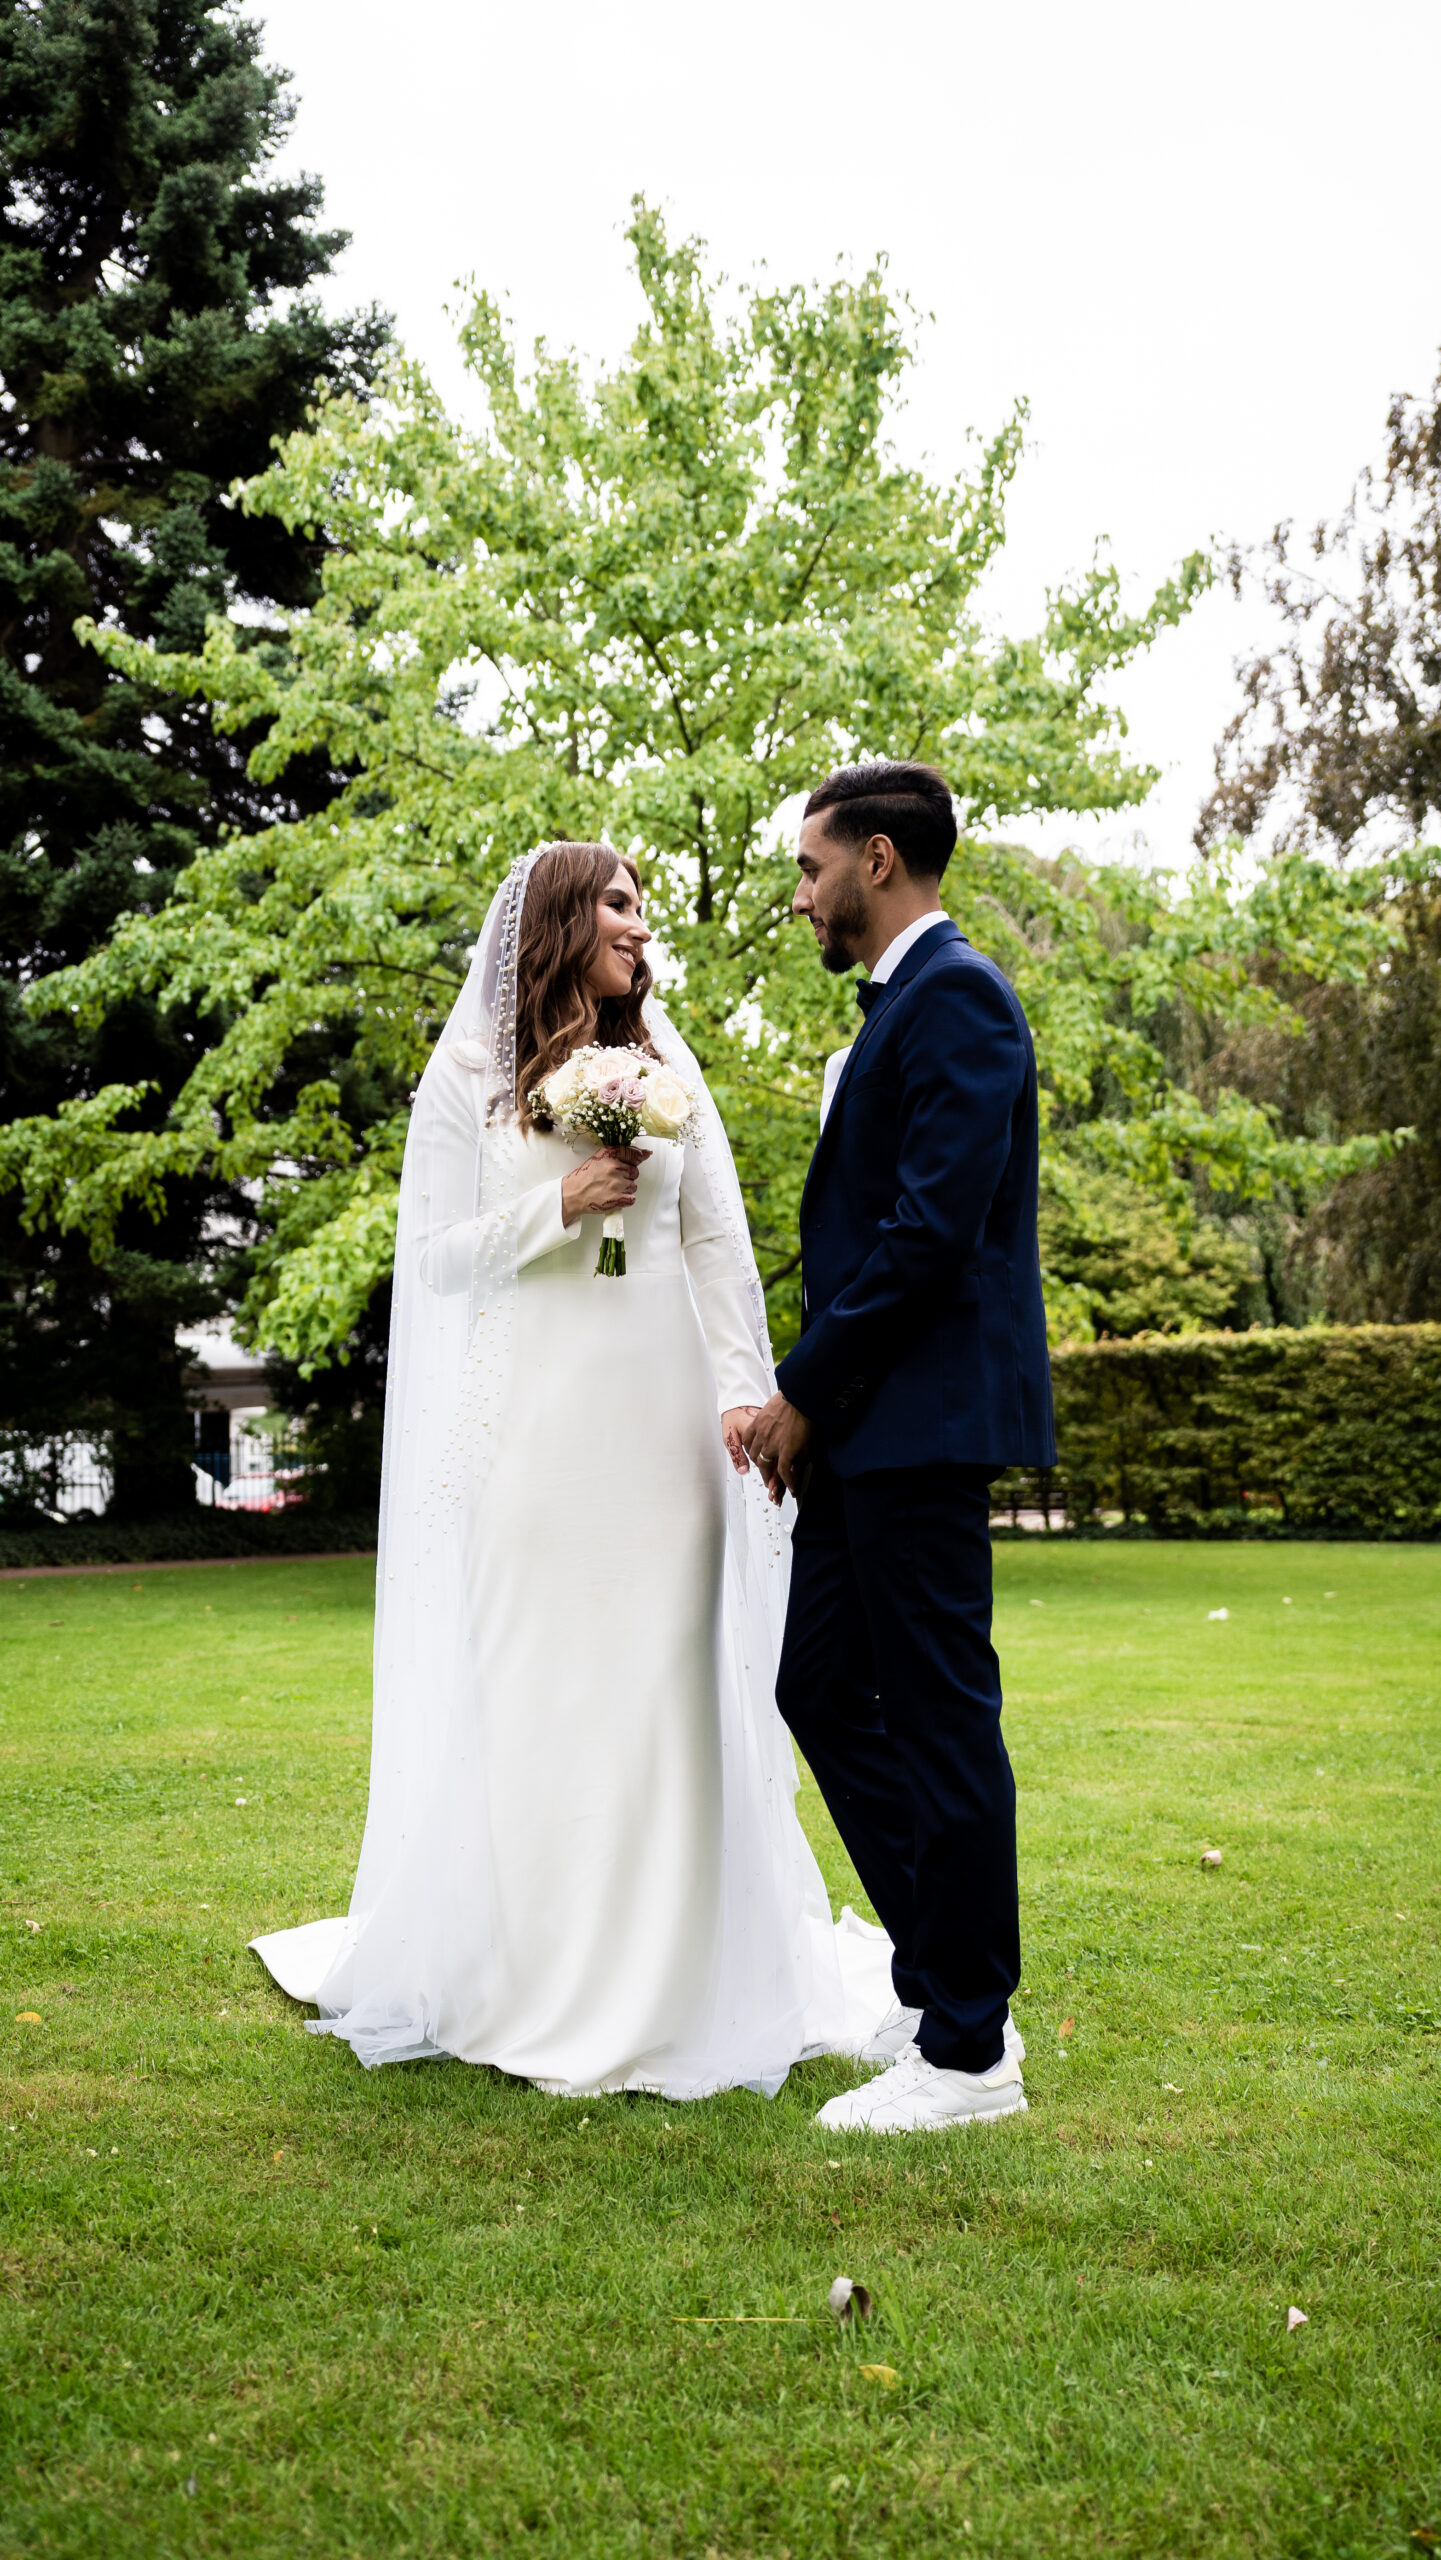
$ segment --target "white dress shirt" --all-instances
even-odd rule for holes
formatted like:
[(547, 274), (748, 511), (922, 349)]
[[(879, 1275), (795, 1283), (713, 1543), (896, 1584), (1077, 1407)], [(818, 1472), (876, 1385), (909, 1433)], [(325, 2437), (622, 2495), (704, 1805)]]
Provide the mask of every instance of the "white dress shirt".
[[(904, 956), (923, 935), (946, 918), (940, 909), (914, 920), (891, 940), (870, 972), (870, 982), (877, 985), (886, 983)], [(824, 1128), (844, 1066), (850, 1055), (849, 1044), (831, 1055), (826, 1061), (820, 1107), (820, 1128)]]

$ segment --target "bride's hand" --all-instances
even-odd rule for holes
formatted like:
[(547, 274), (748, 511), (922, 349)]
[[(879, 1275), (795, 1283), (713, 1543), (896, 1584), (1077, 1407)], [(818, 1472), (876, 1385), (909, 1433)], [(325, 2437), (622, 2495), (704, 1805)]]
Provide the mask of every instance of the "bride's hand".
[(627, 1209), (635, 1202), (640, 1167), (652, 1151), (608, 1146), (596, 1152), (563, 1178), (561, 1189), (564, 1220), (569, 1225), (584, 1215), (607, 1215)]
[(727, 1409), (721, 1416), (721, 1427), (724, 1444), (737, 1473), (743, 1476), (750, 1472), (750, 1462), (746, 1453), (744, 1437), (759, 1409), (753, 1405)]

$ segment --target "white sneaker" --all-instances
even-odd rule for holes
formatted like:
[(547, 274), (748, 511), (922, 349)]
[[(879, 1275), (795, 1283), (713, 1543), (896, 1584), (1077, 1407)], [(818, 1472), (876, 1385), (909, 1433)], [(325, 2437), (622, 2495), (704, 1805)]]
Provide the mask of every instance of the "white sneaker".
[(922, 2016), (921, 2009), (905, 2007), (895, 2000), (869, 2039), (859, 2048), (858, 2059), (867, 2062), (892, 2062), (898, 2060), (913, 2044)]
[[(914, 2043), (923, 2014), (920, 2009), (903, 2007), (897, 2000), (883, 2017), (874, 2033), (859, 2050), (858, 2059), (869, 2062), (892, 2062), (901, 2059)], [(1003, 2030), (1004, 2053), (1020, 2064), (1025, 2058), (1025, 2047), (1008, 2007)]]
[(1019, 2064), (1009, 2052), (985, 2075), (938, 2069), (914, 2048), (867, 2084), (832, 2099), (817, 2115), (815, 2123), (831, 2131), (862, 2130), (887, 2133), (934, 2129), (1000, 2117), (1027, 2110)]

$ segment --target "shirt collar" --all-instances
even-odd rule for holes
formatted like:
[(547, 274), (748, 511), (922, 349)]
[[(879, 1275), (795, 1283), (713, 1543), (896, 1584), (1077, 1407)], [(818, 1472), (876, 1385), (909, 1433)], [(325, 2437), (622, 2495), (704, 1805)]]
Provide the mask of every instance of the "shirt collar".
[(923, 935), (947, 920), (942, 911), (920, 916), (895, 936), (870, 971), (870, 982), (875, 985), (885, 984), (906, 954)]

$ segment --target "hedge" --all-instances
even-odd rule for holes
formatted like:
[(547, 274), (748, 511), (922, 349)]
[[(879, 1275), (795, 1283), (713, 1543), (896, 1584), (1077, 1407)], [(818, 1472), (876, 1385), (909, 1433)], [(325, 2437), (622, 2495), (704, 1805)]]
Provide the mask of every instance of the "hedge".
[(291, 1556), (321, 1552), (375, 1551), (377, 1523), (373, 1514), (312, 1513), (299, 1506), (274, 1513), (231, 1512), (197, 1505), (194, 1512), (162, 1519), (145, 1526), (122, 1527), (91, 1520), (40, 1528), (0, 1529), (0, 1570), (111, 1563), (128, 1564)]
[[(1441, 1323), (1143, 1337), (1068, 1348), (1052, 1356), (1059, 1462), (1051, 1476), (1012, 1473), (993, 1488), (994, 1510), (1042, 1504), (1072, 1530), (1195, 1536), (1337, 1535), (1400, 1539), (1441, 1538)], [(198, 1507), (193, 1513), (131, 1530), (85, 1520), (67, 1528), (0, 1530), (0, 1568), (260, 1557), (375, 1548), (374, 1516), (311, 1513), (303, 1508), (251, 1515)]]
[(1095, 1528), (1104, 1518), (1157, 1535), (1332, 1534), (1417, 1540), (1441, 1535), (1441, 1323), (1153, 1336), (1074, 1347), (1052, 1355), (1059, 1464), (1051, 1478), (1008, 1476), (994, 1489), (997, 1508), (1040, 1500), (1063, 1508), (1069, 1528)]

